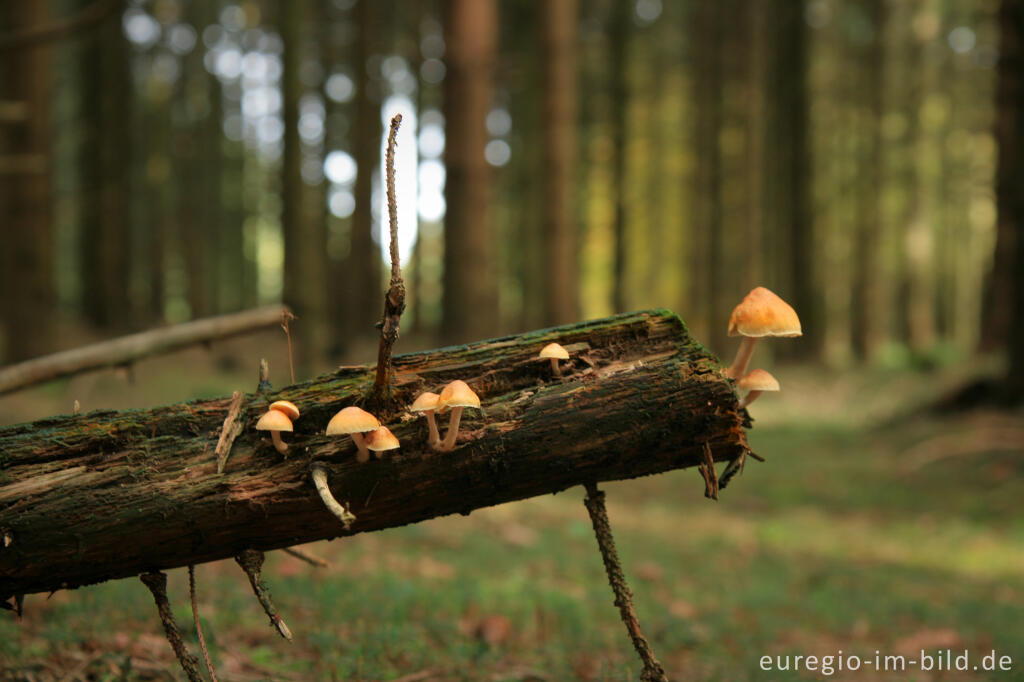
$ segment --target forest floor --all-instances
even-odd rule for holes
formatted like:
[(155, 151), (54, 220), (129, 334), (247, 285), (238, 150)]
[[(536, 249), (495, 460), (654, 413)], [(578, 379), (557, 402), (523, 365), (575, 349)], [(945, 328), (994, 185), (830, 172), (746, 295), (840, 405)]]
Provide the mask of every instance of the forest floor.
[[(751, 462), (715, 504), (703, 498), (703, 482), (693, 469), (607, 485), (609, 512), (640, 620), (671, 679), (732, 681), (793, 679), (892, 680), (1024, 680), (1024, 415), (992, 412), (934, 416), (915, 409), (967, 378), (969, 370), (825, 372), (780, 366), (783, 393), (764, 397), (750, 409), (756, 421), (749, 440), (767, 463)], [(332, 563), (318, 569), (280, 552), (269, 553), (264, 575), (296, 640), (290, 645), (273, 632), (234, 561), (197, 566), (200, 613), (220, 680), (636, 680), (640, 669), (613, 603), (579, 488), (564, 493), (304, 548)], [(181, 675), (163, 635), (149, 592), (137, 580), (123, 580), (73, 591), (26, 597), (23, 619), (0, 613), (0, 679), (178, 680)], [(253, 388), (257, 355), (273, 349), (273, 381), (283, 384), (280, 340), (267, 336), (139, 363), (131, 383), (111, 372), (100, 372), (0, 398), (6, 424), (68, 411), (76, 398), (84, 408), (135, 407)], [(764, 672), (761, 656), (797, 655), (919, 658), (922, 651), (970, 651), (972, 667), (991, 652), (1012, 658), (1012, 671), (1002, 672), (878, 672), (866, 665), (856, 672)], [(170, 572), (169, 595), (192, 651), (198, 654), (183, 569)]]

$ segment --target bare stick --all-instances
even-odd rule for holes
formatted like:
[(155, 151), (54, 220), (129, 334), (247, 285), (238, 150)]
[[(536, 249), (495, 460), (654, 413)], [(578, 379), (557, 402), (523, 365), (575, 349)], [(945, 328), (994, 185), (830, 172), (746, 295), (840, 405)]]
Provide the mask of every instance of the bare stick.
[(26, 361), (0, 370), (0, 394), (63, 377), (101, 368), (125, 365), (145, 357), (165, 353), (185, 347), (247, 333), (280, 324), (282, 306), (274, 305), (262, 308), (198, 320), (130, 335)]
[(191, 682), (204, 682), (199, 672), (197, 659), (188, 652), (175, 621), (168, 601), (166, 589), (167, 575), (162, 572), (142, 573), (139, 578), (149, 589), (153, 596), (168, 640), (181, 666)]
[(401, 114), (397, 114), (391, 119), (386, 155), (386, 178), (390, 233), (390, 247), (391, 273), (388, 291), (385, 296), (374, 391), (375, 400), (382, 401), (390, 384), (392, 372), (391, 363), (392, 348), (398, 337), (400, 318), (405, 306), (405, 286), (401, 274), (398, 243), (398, 224), (394, 161), (397, 132), (402, 119)]
[(289, 641), (293, 639), (292, 633), (278, 613), (271, 600), (268, 589), (261, 579), (261, 569), (264, 559), (264, 554), (259, 551), (250, 549), (245, 550), (235, 557), (236, 562), (240, 565), (247, 575), (255, 595), (269, 618), (272, 626), (274, 626), (282, 637)]
[(615, 546), (604, 502), (605, 494), (597, 488), (596, 483), (585, 483), (587, 494), (584, 502), (590, 516), (610, 584), (615, 595), (615, 601), (633, 644), (643, 664), (643, 670), (640, 679), (645, 682), (668, 682), (666, 674), (642, 632), (632, 602), (632, 594), (622, 570)]
[(198, 638), (206, 666), (211, 676), (212, 682), (217, 682), (217, 678), (209, 653), (204, 635), (201, 626), (198, 611), (194, 566), (190, 564), (188, 567), (190, 597), (195, 626)]
[(238, 391), (234, 391), (228, 413), (224, 421), (218, 443), (215, 450), (218, 474), (222, 474), (229, 456), (233, 442), (242, 430), (243, 422), (239, 418), (241, 414), (244, 395)]
[(286, 335), (287, 343), (291, 384), (295, 384), (295, 377), (293, 359), (292, 343), (290, 333), (290, 320), (297, 319), (296, 316), (286, 309), (281, 310), (281, 326)]
[(312, 469), (312, 478), (316, 489), (322, 501), (329, 511), (342, 522), (346, 530), (350, 528), (352, 523), (356, 520), (356, 516), (350, 512), (341, 504), (336, 499), (330, 491), (327, 481), (327, 473), (325, 468), (319, 464), (315, 464)]
[(289, 547), (282, 550), (286, 553), (310, 564), (317, 567), (326, 568), (331, 566), (331, 563), (319, 557), (294, 547)]

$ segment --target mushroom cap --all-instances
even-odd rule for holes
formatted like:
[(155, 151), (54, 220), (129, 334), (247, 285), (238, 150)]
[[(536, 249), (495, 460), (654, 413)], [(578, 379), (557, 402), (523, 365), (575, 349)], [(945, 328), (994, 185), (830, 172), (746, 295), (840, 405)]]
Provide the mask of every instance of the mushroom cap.
[(270, 409), (260, 417), (255, 427), (257, 430), (278, 431), (293, 432), (293, 427), (292, 422), (284, 412), (274, 409)]
[(434, 410), (438, 409), (439, 395), (431, 392), (424, 392), (418, 396), (412, 405), (409, 409), (413, 412), (421, 412)]
[(354, 433), (361, 433), (374, 430), (380, 426), (379, 421), (371, 414), (355, 406), (349, 406), (339, 411), (329, 422), (326, 429), (326, 435), (346, 435)]
[(756, 287), (734, 309), (730, 318), (728, 329), (728, 336), (762, 337), (767, 336), (794, 337), (802, 335), (801, 323), (794, 309), (774, 293), (763, 287)]
[(541, 350), (539, 356), (541, 358), (552, 358), (564, 360), (570, 358), (569, 354), (564, 347), (557, 343), (550, 343)]
[(480, 401), (478, 396), (464, 381), (458, 380), (454, 380), (444, 387), (440, 395), (437, 406), (439, 410), (448, 407), (471, 407), (480, 408)]
[(374, 430), (365, 437), (367, 449), (374, 451), (382, 451), (396, 449), (400, 447), (400, 443), (396, 436), (385, 426), (380, 426)]
[(293, 421), (299, 418), (300, 412), (295, 404), (286, 400), (280, 400), (272, 403), (269, 409), (282, 412), (288, 416)]
[(779, 382), (768, 372), (762, 369), (754, 369), (736, 382), (736, 386), (742, 389), (764, 391), (779, 391), (780, 387)]

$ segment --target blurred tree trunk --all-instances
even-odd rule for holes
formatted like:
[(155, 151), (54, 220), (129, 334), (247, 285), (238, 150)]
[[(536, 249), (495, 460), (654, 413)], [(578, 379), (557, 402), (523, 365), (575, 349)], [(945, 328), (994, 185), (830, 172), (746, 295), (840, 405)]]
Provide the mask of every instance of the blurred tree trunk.
[[(51, 182), (51, 85), (52, 81), (50, 48), (45, 45), (30, 45), (0, 53), (0, 92), (6, 100), (25, 104), (28, 110), (27, 120), (0, 124), (0, 155), (13, 161), (0, 178), (0, 226), (0, 277), (6, 293), (0, 299), (0, 310), (5, 329), (6, 360), (14, 361), (45, 353), (55, 347), (53, 332), (55, 298)], [(37, 2), (0, 2), (0, 24), (8, 31), (15, 32), (44, 25), (50, 20), (49, 3)]]
[(854, 262), (852, 339), (855, 352), (860, 359), (871, 360), (885, 339), (885, 333), (888, 328), (888, 301), (882, 269), (883, 220), (882, 205), (884, 165), (882, 131), (882, 122), (884, 115), (885, 40), (886, 9), (884, 0), (869, 0), (865, 5), (870, 17), (875, 37), (862, 51), (862, 71), (865, 79), (862, 92), (866, 93), (868, 104), (861, 137), (864, 167), (859, 175), (856, 235), (854, 242)]
[(927, 169), (925, 160), (930, 142), (922, 120), (922, 106), (929, 89), (928, 72), (932, 67), (922, 59), (923, 46), (921, 40), (912, 33), (908, 42), (910, 73), (910, 81), (906, 84), (908, 120), (907, 137), (909, 155), (906, 180), (909, 198), (903, 223), (906, 231), (904, 237), (905, 276), (903, 284), (907, 342), (912, 350), (919, 352), (928, 350), (935, 343), (935, 323), (932, 274), (934, 241), (926, 204), (928, 200), (925, 179)]
[(998, 150), (998, 162), (996, 176), (996, 193), (997, 211), (996, 238), (991, 271), (987, 283), (980, 345), (984, 351), (1007, 346), (1011, 360), (1010, 379), (1017, 387), (1024, 386), (1024, 369), (1021, 350), (1023, 336), (1021, 309), (1024, 293), (1021, 283), (1024, 266), (1019, 254), (1024, 242), (1024, 156), (1021, 151), (1024, 140), (1024, 44), (1024, 4), (1017, 0), (1003, 0), (998, 17), (1000, 43), (996, 87), (995, 133)]
[(352, 138), (357, 169), (354, 191), (355, 205), (351, 228), (347, 290), (344, 296), (351, 297), (350, 316), (346, 323), (347, 334), (359, 338), (370, 338), (376, 335), (374, 327), (381, 317), (383, 284), (382, 275), (382, 258), (380, 248), (374, 236), (373, 204), (373, 179), (378, 170), (382, 154), (382, 124), (380, 107), (379, 76), (368, 72), (369, 64), (377, 38), (375, 3), (371, 0), (358, 0), (355, 9), (356, 32), (354, 64), (355, 96), (355, 118)]
[(147, 107), (147, 141), (149, 150), (146, 163), (146, 219), (149, 225), (147, 264), (148, 272), (148, 307), (150, 318), (155, 324), (164, 321), (166, 257), (169, 236), (172, 232), (172, 216), (174, 215), (170, 141), (170, 88), (165, 82), (149, 88)]
[(803, 323), (804, 339), (780, 348), (778, 352), (792, 356), (820, 357), (822, 345), (821, 305), (815, 278), (815, 238), (811, 213), (811, 184), (809, 172), (809, 109), (807, 89), (807, 35), (803, 2), (787, 1), (773, 4), (777, 11), (769, 15), (768, 26), (769, 43), (773, 48), (768, 56), (768, 66), (765, 138), (765, 196), (771, 198), (765, 217), (765, 239), (774, 243), (771, 252), (774, 278), (764, 283), (790, 302), (798, 313)]
[(540, 5), (543, 58), (543, 160), (541, 176), (544, 190), (543, 205), (543, 222), (547, 240), (545, 250), (545, 326), (574, 322), (579, 316), (578, 288), (579, 271), (577, 257), (577, 217), (575, 187), (576, 168), (577, 84), (576, 56), (578, 0), (548, 0)]
[(483, 154), (488, 138), (485, 121), (490, 108), (497, 46), (497, 3), (493, 0), (445, 0), (446, 77), (444, 83), (444, 108), (446, 132), (445, 161), (447, 172), (445, 191), (446, 204), (442, 336), (445, 341), (454, 342), (487, 337), (495, 332), (497, 321), (497, 286), (495, 268), (495, 248), (490, 204), (492, 174)]
[[(80, 262), (82, 309), (87, 320), (100, 329), (123, 330), (130, 327), (133, 312), (130, 294), (132, 236), (129, 221), (129, 178), (131, 167), (129, 120), (132, 102), (127, 46), (119, 13), (111, 13), (89, 38), (90, 46), (81, 65), (83, 106), (85, 117), (84, 138), (80, 153)], [(79, 5), (84, 9), (92, 4), (91, 0), (83, 0)]]
[(695, 131), (697, 166), (694, 227), (688, 264), (692, 275), (690, 308), (688, 312), (696, 334), (708, 339), (711, 348), (721, 349), (725, 347), (725, 326), (711, 324), (713, 310), (719, 305), (720, 289), (718, 285), (722, 280), (722, 233), (723, 227), (722, 184), (722, 153), (720, 143), (723, 115), (723, 64), (724, 16), (722, 4), (716, 2), (701, 2), (696, 5), (693, 24), (696, 52), (694, 86), (694, 99), (697, 104), (696, 127)]
[[(999, 38), (1000, 42), (996, 92), (996, 138), (998, 149), (998, 161), (996, 181), (997, 216), (998, 226), (996, 250), (997, 260), (1002, 250), (1009, 264), (1007, 272), (994, 272), (992, 287), (1001, 284), (1002, 288), (993, 292), (993, 304), (1005, 305), (1008, 319), (1005, 345), (1009, 360), (1007, 383), (1012, 396), (1018, 399), (1024, 397), (1024, 284), (1024, 154), (1021, 149), (1024, 144), (1024, 3), (1019, 0), (1003, 0), (999, 14)], [(995, 275), (1006, 279), (1003, 284)]]
[(628, 305), (626, 287), (628, 252), (626, 220), (627, 187), (626, 182), (627, 152), (626, 148), (629, 95), (629, 43), (633, 18), (633, 5), (627, 2), (615, 2), (609, 16), (610, 22), (608, 33), (610, 44), (608, 70), (611, 83), (610, 90), (612, 153), (612, 191), (614, 195), (612, 308), (613, 312), (624, 312)]
[[(209, 129), (211, 117), (220, 117), (219, 84), (203, 65), (203, 50), (197, 46), (183, 61), (181, 74), (176, 81), (173, 97), (171, 149), (174, 160), (176, 244), (185, 273), (185, 294), (192, 318), (207, 317), (216, 311), (217, 255), (215, 244), (220, 232), (220, 176), (219, 143), (211, 144)], [(203, 27), (217, 22), (217, 11), (213, 4), (191, 3), (186, 8), (185, 19), (201, 33)]]
[[(302, 177), (303, 144), (299, 134), (299, 106), (304, 90), (300, 77), (304, 51), (305, 27), (310, 26), (312, 6), (308, 0), (295, 0), (281, 6), (282, 39), (284, 44), (282, 80), (284, 143), (282, 170), (282, 229), (284, 240), (284, 302), (291, 307), (298, 319), (293, 336), (296, 345), (295, 364), (298, 374), (308, 374), (313, 362), (325, 355), (327, 341), (325, 308), (327, 291), (325, 250), (326, 242), (322, 215), (318, 210), (323, 203), (321, 195), (309, 188)], [(379, 293), (374, 289), (367, 288), (359, 291), (379, 304)]]

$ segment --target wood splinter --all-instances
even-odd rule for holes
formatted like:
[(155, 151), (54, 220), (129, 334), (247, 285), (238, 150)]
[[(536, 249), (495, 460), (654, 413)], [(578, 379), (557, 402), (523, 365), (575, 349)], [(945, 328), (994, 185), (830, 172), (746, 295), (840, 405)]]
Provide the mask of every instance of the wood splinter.
[(327, 480), (327, 472), (325, 468), (319, 465), (314, 465), (312, 469), (312, 478), (317, 491), (321, 499), (328, 510), (342, 522), (347, 530), (350, 528), (352, 523), (356, 520), (356, 516), (350, 512), (341, 504), (336, 499), (330, 491)]
[(218, 475), (223, 473), (234, 441), (241, 431), (243, 426), (243, 421), (239, 419), (241, 415), (244, 396), (240, 391), (234, 391), (228, 413), (224, 421), (218, 442), (215, 451)]
[(271, 600), (269, 590), (261, 578), (261, 568), (264, 561), (264, 554), (257, 550), (245, 550), (234, 558), (247, 575), (255, 595), (275, 628), (282, 637), (289, 641), (293, 641), (293, 636), (290, 630), (275, 608)]
[(704, 459), (699, 465), (699, 470), (705, 482), (705, 497), (716, 501), (718, 500), (719, 484), (713, 458), (709, 444), (705, 442), (703, 446)]

